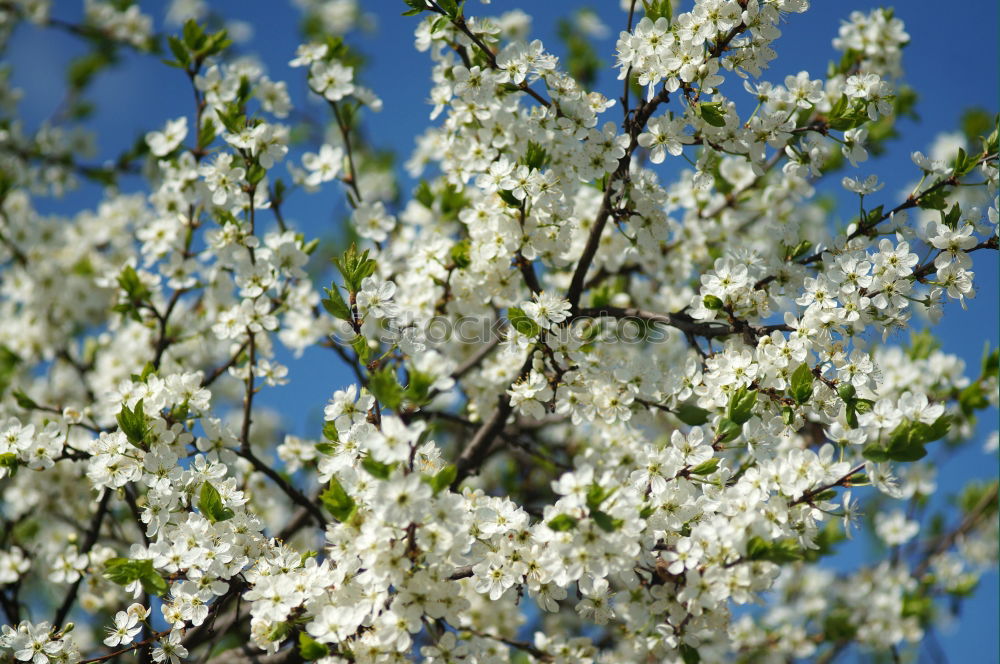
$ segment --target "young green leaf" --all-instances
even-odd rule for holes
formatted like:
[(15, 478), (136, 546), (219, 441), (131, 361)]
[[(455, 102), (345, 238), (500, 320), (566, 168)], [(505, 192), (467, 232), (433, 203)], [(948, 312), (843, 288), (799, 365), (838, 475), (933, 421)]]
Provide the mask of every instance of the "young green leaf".
[(679, 405), (674, 412), (677, 417), (685, 424), (692, 426), (697, 426), (707, 423), (709, 416), (709, 411), (689, 403), (685, 403)]
[(745, 386), (742, 386), (730, 395), (730, 398), (727, 406), (726, 417), (735, 423), (741, 425), (750, 419), (753, 413), (753, 409), (757, 402), (757, 392)]
[(336, 519), (341, 522), (349, 520), (356, 510), (356, 503), (347, 493), (336, 477), (336, 476), (330, 478), (329, 484), (325, 490), (319, 494), (320, 501), (330, 514)]
[(204, 481), (201, 487), (197, 506), (199, 511), (212, 523), (224, 521), (231, 519), (234, 515), (233, 511), (225, 506), (217, 489), (208, 481)]
[(114, 583), (125, 586), (137, 581), (146, 592), (161, 597), (167, 593), (169, 587), (165, 579), (154, 569), (152, 559), (133, 559), (118, 557), (109, 559), (105, 563), (105, 569), (103, 576)]
[(520, 333), (529, 337), (535, 337), (540, 334), (541, 329), (520, 307), (509, 307), (507, 315), (512, 326)]
[(122, 409), (116, 417), (118, 423), (121, 430), (126, 436), (130, 443), (141, 449), (146, 450), (147, 446), (145, 439), (148, 433), (149, 429), (148, 421), (143, 409), (143, 401), (141, 398), (132, 410), (123, 404)]
[(449, 487), (455, 480), (457, 476), (457, 467), (453, 464), (448, 464), (434, 475), (430, 480), (430, 485), (435, 495)]
[(313, 661), (326, 657), (330, 654), (328, 646), (315, 640), (305, 631), (299, 632), (298, 643), (299, 653), (303, 660), (308, 661)]
[(370, 374), (368, 387), (372, 394), (378, 400), (380, 404), (394, 410), (398, 409), (402, 401), (404, 391), (397, 378), (395, 370), (392, 367), (386, 366)]
[(369, 455), (363, 458), (361, 462), (362, 468), (372, 476), (382, 480), (388, 479), (393, 466), (377, 461)]
[(577, 519), (566, 514), (560, 514), (549, 521), (547, 526), (554, 531), (561, 532), (568, 531), (574, 529), (577, 525)]
[(736, 439), (742, 433), (742, 426), (728, 418), (723, 417), (719, 421), (716, 430), (716, 438), (719, 443), (729, 443)]
[(690, 474), (695, 475), (708, 475), (716, 471), (719, 466), (719, 458), (713, 458), (705, 461), (690, 469)]
[(703, 102), (698, 105), (698, 113), (703, 120), (710, 125), (716, 127), (724, 127), (726, 123), (726, 111), (721, 102)]
[(797, 404), (802, 405), (806, 403), (812, 396), (814, 389), (814, 375), (808, 363), (801, 363), (791, 375), (789, 391), (791, 396)]

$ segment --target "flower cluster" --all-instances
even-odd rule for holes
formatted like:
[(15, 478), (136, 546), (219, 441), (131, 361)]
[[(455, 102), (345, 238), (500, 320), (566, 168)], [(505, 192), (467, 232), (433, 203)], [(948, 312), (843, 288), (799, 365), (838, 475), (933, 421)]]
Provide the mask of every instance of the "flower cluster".
[[(676, 13), (669, 2), (632, 0), (613, 54), (627, 93), (617, 100), (590, 89), (576, 72), (591, 60), (578, 42), (564, 61), (535, 39), (523, 12), (479, 19), (457, 0), (406, 0), (419, 51), (431, 58), (431, 121), (405, 168), (421, 182), (403, 203), (386, 163), (359, 128), (383, 103), (364, 83), (364, 63), (344, 35), (369, 21), (355, 0), (302, 1), (306, 37), (290, 62), (331, 121), (304, 150), (285, 121), (294, 112), (288, 85), (231, 51), (228, 33), (191, 20), (167, 40), (171, 66), (188, 77), (195, 102), (191, 115), (157, 120), (134, 151), (100, 169), (79, 161), (87, 141), (56, 125), (27, 136), (19, 122), (5, 123), (0, 154), (0, 604), (4, 616), (0, 656), (34, 664), (97, 663), (136, 653), (156, 663), (269, 656), (325, 662), (505, 662), (630, 662), (834, 658), (849, 644), (880, 653), (919, 643), (941, 609), (936, 597), (965, 598), (997, 560), (997, 484), (969, 483), (952, 511), (934, 515), (935, 455), (973, 440), (977, 413), (997, 406), (998, 350), (988, 350), (981, 367), (969, 368), (925, 330), (903, 345), (885, 345), (895, 333), (974, 299), (974, 260), (996, 260), (998, 211), (997, 129), (977, 141), (946, 136), (914, 161), (912, 192), (894, 200), (875, 176), (853, 170), (886, 145), (909, 94), (901, 79), (902, 21), (886, 10), (850, 14), (833, 44), (842, 56), (823, 77), (803, 71), (768, 81), (780, 21), (809, 9), (806, 0), (697, 0)], [(283, 423), (256, 396), (296, 375), (287, 355), (343, 360), (351, 383), (333, 378), (310, 435), (287, 434)], [(328, 251), (285, 218), (287, 198), (340, 187), (352, 235), (318, 289), (314, 258)], [(93, 0), (77, 29), (112, 48), (149, 49), (153, 24), (137, 7)], [(124, 174), (141, 174), (149, 187), (134, 194), (109, 186), (98, 207), (66, 218), (43, 214), (37, 200), (91, 178), (108, 185)], [(822, 565), (867, 512), (878, 558), (841, 575)], [(819, 188), (826, 177), (850, 193), (858, 215), (835, 231)], [(18, 2), (0, 10), (10, 20), (52, 23), (46, 2)], [(468, 324), (498, 332), (490, 338), (447, 338), (437, 328), (462, 331)], [(201, 3), (178, 1), (169, 15), (203, 14)], [(576, 17), (594, 35), (606, 30), (595, 14)], [(659, 163), (685, 163), (668, 181)], [(0, 102), (14, 94), (3, 79)]]

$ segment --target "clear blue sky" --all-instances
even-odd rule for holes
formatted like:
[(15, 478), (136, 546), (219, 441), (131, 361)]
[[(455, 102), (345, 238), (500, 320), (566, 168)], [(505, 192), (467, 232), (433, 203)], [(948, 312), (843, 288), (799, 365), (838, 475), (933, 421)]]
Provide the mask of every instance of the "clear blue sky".
[[(903, 136), (889, 145), (889, 154), (862, 165), (859, 174), (877, 173), (888, 184), (882, 194), (889, 199), (912, 179), (914, 172), (908, 155), (915, 150), (926, 151), (937, 132), (957, 129), (962, 110), (976, 105), (995, 112), (998, 106), (997, 3), (980, 0), (954, 0), (947, 3), (911, 0), (895, 3), (913, 41), (904, 51), (905, 80), (919, 92), (918, 124), (905, 119), (900, 126)], [(429, 59), (412, 48), (415, 19), (399, 16), (404, 7), (400, 0), (361, 2), (377, 20), (375, 32), (352, 40), (371, 60), (363, 78), (385, 101), (385, 111), (372, 117), (368, 126), (371, 138), (379, 147), (392, 148), (404, 162), (413, 146), (414, 136), (428, 124)], [(166, 119), (191, 113), (191, 94), (182, 72), (163, 66), (155, 57), (137, 56), (98, 77), (89, 97), (98, 103), (98, 114), (88, 125), (99, 133), (100, 159), (114, 157), (150, 128), (159, 128)], [(26, 91), (20, 109), (30, 128), (50, 115), (61, 99), (65, 67), (70, 58), (83, 52), (82, 44), (65, 34), (28, 28), (16, 32), (9, 52), (14, 84)], [(790, 16), (782, 28), (784, 35), (774, 44), (779, 56), (764, 77), (776, 82), (803, 69), (821, 77), (829, 60), (836, 57), (831, 45), (840, 21), (853, 9), (867, 10), (879, 5), (866, 0), (835, 2), (817, 0), (807, 14)], [(246, 21), (254, 28), (253, 38), (241, 48), (258, 54), (272, 78), (287, 80), (295, 103), (305, 98), (302, 71), (287, 67), (297, 44), (298, 12), (281, 2), (228, 0), (209, 3), (217, 13)], [(298, 362), (286, 357), (293, 381), (286, 388), (265, 390), (259, 401), (284, 413), (290, 432), (316, 433), (324, 400), (352, 379), (332, 354), (314, 351)], [(975, 372), (985, 340), (996, 346), (998, 333), (997, 255), (976, 255), (977, 297), (967, 313), (954, 305), (948, 307), (943, 322), (936, 328), (947, 351), (959, 354)], [(997, 575), (986, 576), (977, 597), (965, 605), (958, 629), (938, 637), (953, 662), (997, 662)], [(469, 13), (497, 13), (519, 7), (534, 16), (533, 34), (558, 54), (562, 52), (554, 30), (556, 20), (581, 4), (568, 0), (495, 0), (488, 7), (469, 0)], [(309, 234), (332, 233), (339, 217), (341, 194), (333, 185), (317, 196), (292, 198), (285, 208), (290, 220)], [(983, 454), (978, 444), (939, 470), (939, 489), (949, 492), (967, 477), (996, 477), (996, 457)], [(625, 17), (616, 0), (594, 0), (590, 2), (611, 29), (611, 36), (597, 44), (600, 53), (610, 65), (616, 33), (624, 27)], [(68, 212), (95, 203), (100, 193), (89, 187), (46, 210)], [(70, 20), (79, 19), (82, 3), (55, 0), (53, 15)], [(620, 86), (610, 69), (598, 87), (609, 96), (618, 97)], [(166, 3), (145, 1), (141, 6), (155, 17), (157, 31), (164, 29), (161, 12)], [(996, 412), (985, 413), (980, 436), (996, 426)], [(323, 108), (309, 105), (311, 113), (321, 116)], [(404, 192), (413, 185), (403, 177)], [(731, 74), (727, 86), (739, 85)]]

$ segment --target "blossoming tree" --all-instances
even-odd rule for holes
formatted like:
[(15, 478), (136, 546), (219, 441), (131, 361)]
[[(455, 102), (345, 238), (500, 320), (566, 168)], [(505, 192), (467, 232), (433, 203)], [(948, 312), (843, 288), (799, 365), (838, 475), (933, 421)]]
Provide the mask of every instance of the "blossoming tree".
[[(829, 71), (773, 76), (778, 23), (808, 10), (808, 0), (624, 0), (613, 58), (621, 96), (592, 92), (599, 62), (584, 35), (599, 24), (586, 12), (565, 26), (566, 57), (527, 37), (522, 15), (486, 16), (463, 0), (410, 0), (377, 8), (411, 15), (418, 50), (430, 60), (432, 121), (406, 166), (420, 184), (403, 197), (362, 130), (383, 103), (361, 83), (363, 65), (349, 32), (362, 14), (353, 0), (305, 1), (305, 37), (292, 61), (328, 115), (313, 143), (284, 122), (295, 110), (286, 85), (236, 53), (212, 16), (160, 34), (136, 4), (87, 0), (82, 23), (68, 22), (45, 0), (0, 1), (4, 35), (27, 21), (83, 39), (90, 50), (73, 64), (62, 116), (32, 132), (16, 117), (16, 93), (4, 79), (0, 93), (0, 487), (3, 497), (0, 536), (0, 661), (53, 662), (684, 662), (831, 661), (853, 648), (900, 658), (912, 653), (949, 603), (968, 595), (997, 559), (997, 483), (969, 483), (954, 510), (934, 516), (934, 463), (975, 439), (976, 413), (997, 406), (998, 351), (988, 350), (980, 368), (943, 352), (930, 332), (899, 333), (973, 298), (973, 262), (997, 260), (997, 135), (995, 121), (974, 116), (972, 142), (946, 155), (912, 155), (912, 192), (897, 198), (854, 168), (887, 147), (914, 94), (900, 81), (904, 26), (889, 10), (849, 14), (833, 44)], [(73, 124), (88, 112), (84, 94), (96, 71), (122, 58), (160, 53), (162, 76), (188, 79), (194, 101), (188, 116), (165, 118), (117, 161), (94, 167), (84, 159), (88, 140)], [(330, 385), (316, 440), (279, 435), (254, 399), (288, 380), (280, 349), (337, 354), (354, 382)], [(326, 249), (285, 220), (284, 202), (329, 187), (344, 192), (355, 243), (338, 251), (322, 284), (311, 278)], [(882, 548), (846, 573), (825, 566), (861, 515)], [(36, 204), (88, 180), (105, 188), (100, 206), (68, 216), (43, 215)], [(853, 221), (837, 229), (816, 185), (825, 178), (857, 194)], [(199, 12), (198, 2), (174, 2), (173, 18)]]

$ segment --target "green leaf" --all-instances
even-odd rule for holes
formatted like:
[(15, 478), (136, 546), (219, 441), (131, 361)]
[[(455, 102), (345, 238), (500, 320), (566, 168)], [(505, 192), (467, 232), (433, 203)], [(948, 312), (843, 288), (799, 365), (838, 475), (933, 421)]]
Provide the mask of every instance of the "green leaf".
[(712, 458), (692, 468), (689, 472), (693, 475), (708, 475), (716, 471), (719, 466), (719, 458)]
[(256, 162), (248, 168), (246, 175), (247, 180), (252, 187), (256, 185), (266, 176), (266, 169)]
[(814, 375), (811, 369), (807, 363), (801, 363), (791, 376), (789, 392), (791, 396), (797, 404), (802, 405), (806, 403), (812, 396), (814, 388)]
[(959, 405), (962, 411), (965, 415), (970, 415), (976, 410), (987, 408), (990, 404), (981, 382), (977, 381), (970, 384), (959, 392), (958, 401)]
[(319, 494), (320, 501), (330, 514), (336, 519), (341, 522), (349, 520), (356, 510), (356, 502), (351, 498), (335, 476), (333, 476), (325, 490)]
[(299, 631), (299, 653), (304, 660), (311, 661), (325, 657), (330, 654), (329, 647), (325, 644), (319, 642), (314, 639), (305, 631)]
[(922, 594), (906, 593), (903, 598), (902, 607), (900, 615), (904, 618), (916, 618), (919, 624), (923, 626), (929, 625), (934, 616), (934, 602), (932, 598)]
[(451, 248), (449, 254), (453, 262), (458, 269), (466, 269), (471, 263), (470, 253), (471, 245), (469, 238), (465, 238), (455, 243)]
[(863, 457), (871, 461), (878, 463), (882, 463), (891, 460), (886, 449), (885, 445), (878, 442), (873, 442), (865, 445), (862, 451)]
[(271, 626), (266, 636), (269, 641), (280, 642), (284, 641), (292, 632), (292, 626), (289, 622), (282, 621)]
[(508, 319), (512, 326), (520, 333), (529, 337), (535, 337), (539, 335), (541, 331), (540, 326), (533, 320), (519, 307), (509, 307), (507, 314)]
[(212, 523), (224, 521), (230, 519), (234, 516), (234, 512), (225, 505), (217, 489), (208, 481), (204, 481), (201, 487), (197, 506), (199, 511)]
[(0, 397), (2, 397), (7, 388), (8, 388), (16, 375), (18, 366), (22, 363), (19, 356), (0, 344)]
[(883, 213), (884, 205), (880, 205), (875, 208), (867, 212), (865, 224), (865, 227), (872, 227), (878, 223), (882, 219)]
[(404, 399), (409, 402), (416, 405), (421, 406), (427, 403), (429, 399), (431, 389), (436, 379), (436, 375), (409, 367), (407, 370), (408, 382), (403, 394)]
[(949, 432), (953, 418), (952, 414), (944, 413), (930, 425), (923, 425), (924, 429), (920, 429), (927, 438), (921, 442), (925, 444), (943, 438)]
[(836, 119), (842, 117), (848, 109), (849, 99), (845, 94), (841, 94), (840, 98), (833, 105), (829, 114), (830, 119)]
[(856, 429), (859, 425), (858, 421), (856, 404), (853, 400), (846, 403), (845, 410), (845, 418), (849, 428)]
[(685, 403), (678, 406), (675, 410), (675, 415), (685, 424), (692, 426), (697, 426), (707, 423), (710, 414), (709, 411), (689, 403)]
[(339, 442), (339, 435), (335, 423), (332, 421), (326, 421), (323, 426), (322, 434), (325, 439), (332, 442)]
[(591, 516), (596, 524), (603, 530), (606, 532), (614, 532), (620, 530), (624, 523), (624, 519), (612, 517), (604, 511), (598, 510), (591, 511)]
[(362, 468), (372, 476), (382, 480), (388, 479), (392, 470), (392, 465), (383, 463), (376, 460), (369, 455), (363, 458), (361, 462)]
[(138, 274), (132, 265), (126, 265), (122, 270), (117, 279), (119, 286), (131, 297), (142, 298), (138, 294), (139, 292), (148, 293), (148, 291), (143, 291), (144, 285), (138, 275)]
[(313, 239), (307, 242), (303, 245), (302, 250), (308, 257), (315, 253), (320, 244), (320, 237), (314, 237)]
[(747, 543), (747, 549), (746, 558), (750, 560), (759, 560), (767, 551), (769, 547), (768, 543), (762, 538), (758, 536), (754, 536), (749, 539)]
[(768, 542), (757, 535), (748, 540), (746, 557), (750, 560), (764, 560), (779, 564), (801, 560), (803, 556), (801, 549), (795, 539), (790, 539)]
[(134, 409), (130, 410), (124, 403), (116, 418), (121, 430), (126, 436), (129, 442), (140, 449), (147, 450), (147, 445), (145, 439), (149, 431), (148, 421), (143, 409), (143, 401), (141, 398), (136, 404)]
[(672, 4), (671, 0), (642, 0), (643, 7), (645, 15), (653, 22), (662, 17), (668, 20), (668, 22), (672, 19), (673, 13)]
[(425, 0), (404, 0), (405, 4), (412, 8), (402, 13), (403, 16), (410, 16), (419, 14), (429, 9), (429, 8)]
[(935, 190), (923, 193), (918, 196), (918, 204), (921, 209), (936, 210), (944, 210), (947, 206), (947, 195), (944, 187), (940, 187)]
[(351, 322), (353, 319), (352, 313), (350, 308), (341, 295), (337, 286), (334, 283), (331, 288), (324, 289), (328, 297), (323, 299), (322, 303), (327, 312), (338, 319)]
[(698, 113), (703, 120), (710, 125), (716, 127), (724, 127), (726, 124), (726, 111), (723, 106), (722, 102), (703, 102), (698, 105)]
[(846, 609), (837, 608), (832, 611), (824, 617), (823, 628), (823, 634), (824, 638), (832, 642), (843, 641), (847, 642), (852, 640), (857, 633), (858, 627), (851, 621), (852, 613)]
[(685, 643), (679, 645), (678, 649), (681, 655), (682, 660), (684, 664), (700, 664), (701, 658), (699, 651), (696, 648)]
[(457, 0), (438, 0), (438, 4), (444, 11), (448, 17), (454, 19), (458, 17), (460, 13), (460, 8)]
[(837, 494), (834, 489), (829, 489), (813, 495), (811, 499), (817, 502), (827, 501), (831, 500), (835, 498)]
[(453, 464), (448, 464), (431, 478), (430, 484), (435, 495), (451, 486), (457, 477), (457, 467)]
[(85, 55), (73, 59), (66, 70), (67, 85), (71, 89), (80, 90), (89, 85), (100, 71), (106, 68), (114, 62), (114, 58), (109, 51), (95, 50)]
[(731, 442), (737, 438), (742, 433), (742, 426), (725, 417), (719, 420), (716, 430), (716, 437), (719, 443), (726, 443)]
[(602, 487), (596, 483), (592, 483), (588, 488), (586, 496), (586, 503), (589, 510), (593, 511), (598, 509), (615, 491), (615, 489), (607, 489)]
[(954, 203), (949, 211), (944, 216), (943, 221), (946, 226), (953, 229), (957, 228), (959, 222), (961, 218), (962, 212), (960, 205), (958, 203)]
[[(413, 194), (414, 199), (426, 208), (432, 209), (435, 197), (429, 185), (425, 180), (421, 180)], [(419, 2), (422, 0), (414, 0)]]
[(190, 63), (190, 56), (188, 51), (181, 40), (174, 36), (168, 36), (168, 44), (171, 51), (179, 64), (185, 69)]
[(991, 353), (987, 343), (982, 361), (982, 373), (983, 377), (987, 378), (995, 376), (1000, 372), (1000, 347), (994, 348)]
[(199, 59), (203, 59), (220, 53), (227, 49), (232, 44), (232, 40), (228, 38), (228, 34), (226, 29), (221, 29), (210, 36), (204, 46), (199, 50), (198, 55)]
[(144, 591), (150, 594), (160, 597), (166, 595), (169, 589), (169, 585), (163, 577), (153, 569), (153, 565), (151, 560), (147, 560), (140, 571), (142, 575), (138, 578)]
[(926, 444), (945, 435), (950, 425), (950, 416), (944, 415), (931, 425), (920, 422), (903, 421), (889, 434), (887, 443), (873, 443), (866, 446), (863, 450), (864, 456), (874, 461), (882, 461), (889, 460), (905, 462), (918, 460), (928, 454), (925, 448)]
[(853, 401), (853, 406), (857, 412), (863, 414), (869, 412), (873, 409), (875, 403), (873, 400), (867, 399), (858, 398)]
[(205, 41), (205, 36), (203, 28), (193, 19), (188, 19), (183, 26), (182, 33), (184, 43), (190, 51), (197, 51), (202, 47)]
[(569, 531), (577, 527), (577, 519), (567, 514), (560, 514), (549, 521), (547, 526), (554, 531), (561, 532)]
[(15, 476), (19, 467), (18, 455), (13, 452), (8, 452), (6, 453), (0, 454), (0, 468), (4, 468), (7, 469), (8, 473), (11, 477)]
[(339, 257), (334, 257), (333, 261), (343, 278), (348, 291), (354, 293), (360, 291), (363, 279), (373, 274), (377, 266), (375, 260), (368, 258), (369, 250), (359, 253), (353, 242), (348, 249)]
[(794, 409), (790, 406), (783, 406), (781, 410), (783, 423), (787, 426), (792, 426), (795, 420), (795, 413)]
[(804, 240), (789, 248), (786, 254), (786, 258), (790, 261), (798, 259), (811, 249), (813, 245), (809, 240)]
[(724, 307), (724, 302), (718, 297), (714, 295), (706, 295), (703, 299), (703, 304), (707, 309), (714, 310), (720, 310)]
[(549, 163), (550, 156), (542, 145), (533, 141), (529, 141), (526, 150), (525, 156), (521, 159), (521, 163), (531, 169), (535, 169), (539, 170)]
[(216, 115), (230, 133), (239, 133), (245, 127), (246, 119), (244, 114), (238, 104), (230, 103), (228, 106), (217, 111)]
[(757, 402), (757, 393), (744, 385), (730, 395), (726, 411), (726, 417), (735, 423), (741, 425), (750, 419), (753, 413), (753, 409)]
[(967, 575), (955, 584), (950, 586), (945, 590), (948, 594), (954, 597), (967, 598), (973, 595), (979, 584), (979, 580), (974, 575)]
[(350, 342), (350, 344), (355, 351), (358, 357), (358, 360), (363, 364), (367, 364), (371, 357), (371, 349), (367, 339), (364, 335), (358, 334)]
[(37, 403), (32, 399), (22, 390), (13, 390), (12, 394), (18, 406), (26, 410), (33, 410), (38, 408)]
[(138, 580), (146, 592), (158, 596), (165, 595), (169, 587), (167, 581), (154, 569), (152, 560), (148, 559), (139, 560), (119, 557), (106, 560), (103, 576), (114, 583), (125, 586)]
[(368, 388), (378, 401), (382, 405), (394, 410), (398, 409), (402, 401), (403, 395), (403, 388), (399, 383), (394, 369), (390, 367), (386, 366), (371, 374), (369, 378), (369, 383)]
[(501, 200), (509, 206), (516, 208), (520, 208), (522, 206), (523, 202), (514, 196), (511, 190), (498, 190), (497, 194), (500, 196)]

